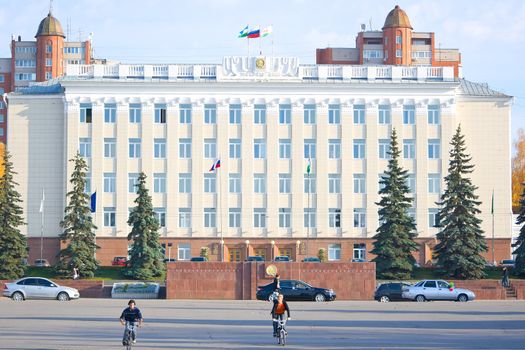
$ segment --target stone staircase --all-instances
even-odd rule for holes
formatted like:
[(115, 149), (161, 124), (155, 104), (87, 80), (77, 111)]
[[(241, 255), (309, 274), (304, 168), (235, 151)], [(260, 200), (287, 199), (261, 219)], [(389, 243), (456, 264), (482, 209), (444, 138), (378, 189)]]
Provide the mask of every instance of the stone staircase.
[(517, 300), (517, 293), (514, 287), (513, 287), (511, 283), (508, 287), (505, 287), (506, 293), (506, 299), (509, 300)]

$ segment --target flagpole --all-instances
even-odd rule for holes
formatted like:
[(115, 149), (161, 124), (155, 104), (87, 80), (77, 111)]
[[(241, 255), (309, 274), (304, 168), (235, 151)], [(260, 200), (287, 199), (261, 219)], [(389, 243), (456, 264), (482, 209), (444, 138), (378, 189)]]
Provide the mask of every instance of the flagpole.
[(43, 255), (43, 243), (44, 225), (44, 208), (45, 196), (44, 187), (42, 190), (42, 194), (41, 213), (41, 233), (40, 252), (40, 257), (42, 263)]
[(224, 260), (224, 253), (223, 232), (223, 215), (221, 201), (222, 200), (221, 193), (221, 177), (220, 173), (217, 167), (215, 170), (218, 175), (219, 186), (218, 191), (218, 201), (220, 220), (220, 236), (221, 256), (221, 262), (225, 261)]
[(493, 188), (492, 199), (492, 205), (491, 209), (492, 219), (492, 261), (494, 265), (495, 266), (496, 266), (495, 253), (495, 244), (494, 221), (494, 190)]
[(261, 46), (261, 39), (262, 35), (260, 34), (262, 34), (261, 30), (261, 26), (259, 24), (259, 31), (260, 29), (259, 36), (259, 55), (262, 55)]
[(311, 183), (310, 179), (311, 169), (311, 160), (309, 157), (308, 170), (308, 223), (307, 232), (306, 251), (306, 256), (308, 259), (309, 255), (309, 240), (311, 221), (310, 203)]

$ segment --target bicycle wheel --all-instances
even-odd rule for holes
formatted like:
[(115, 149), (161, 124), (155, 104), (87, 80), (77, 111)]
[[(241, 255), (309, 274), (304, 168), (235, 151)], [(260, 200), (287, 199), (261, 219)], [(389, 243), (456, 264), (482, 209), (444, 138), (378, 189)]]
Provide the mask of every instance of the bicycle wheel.
[(285, 346), (286, 342), (286, 333), (284, 329), (282, 329), (280, 333), (281, 345), (284, 346)]

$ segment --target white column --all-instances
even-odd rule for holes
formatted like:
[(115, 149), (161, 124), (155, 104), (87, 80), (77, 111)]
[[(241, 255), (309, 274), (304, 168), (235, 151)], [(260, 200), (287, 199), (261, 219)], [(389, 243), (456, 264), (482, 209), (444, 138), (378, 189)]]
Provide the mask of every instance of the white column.
[(166, 184), (166, 222), (167, 236), (175, 236), (180, 235), (178, 224), (178, 212), (179, 208), (178, 201), (179, 194), (178, 184), (180, 168), (178, 144), (179, 120), (179, 109), (177, 104), (173, 102), (167, 104), (166, 129), (166, 171), (167, 175)]
[(92, 156), (95, 161), (91, 162), (91, 165), (89, 171), (91, 175), (91, 192), (97, 192), (97, 209), (96, 213), (92, 214), (94, 222), (97, 227), (96, 234), (99, 236), (104, 234), (103, 219), (103, 174), (105, 169), (104, 166), (104, 138), (105, 134), (104, 115), (104, 104), (98, 101), (97, 101), (92, 104)]
[(203, 119), (203, 108), (202, 104), (193, 102), (192, 105), (192, 121), (191, 125), (192, 135), (192, 167), (191, 165), (192, 180), (192, 236), (197, 236), (201, 237), (205, 236), (204, 225), (204, 172), (207, 172), (213, 161), (212, 159), (204, 159), (204, 143), (203, 130), (204, 126)]
[(428, 147), (428, 132), (427, 109), (427, 104), (418, 103), (415, 110), (416, 128), (416, 187), (416, 194), (414, 204), (416, 211), (416, 218), (418, 237), (429, 237), (428, 218), (428, 176), (429, 168)]
[[(307, 206), (306, 197), (304, 193), (304, 175), (306, 172), (307, 161), (304, 157), (304, 109), (302, 104), (295, 102), (292, 106), (292, 136), (291, 140), (292, 162), (291, 172), (292, 184), (292, 205), (291, 216), (292, 236), (305, 239), (307, 235), (307, 231), (304, 225), (304, 210)], [(311, 171), (315, 173), (315, 162), (313, 162)]]
[(366, 237), (373, 237), (378, 226), (378, 208), (375, 203), (378, 201), (379, 179), (379, 173), (385, 170), (379, 168), (378, 139), (378, 105), (374, 103), (367, 103), (366, 108), (366, 148), (365, 152), (366, 160)]
[(254, 105), (250, 102), (245, 101), (242, 105), (242, 114), (241, 118), (242, 131), (241, 144), (242, 154), (241, 187), (241, 201), (242, 205), (241, 214), (241, 227), (242, 231), (253, 232), (253, 204), (252, 199), (254, 195), (253, 172), (254, 155), (253, 148), (253, 121)]
[(282, 203), (279, 203), (279, 126), (279, 105), (275, 103), (267, 104), (266, 134), (267, 150), (266, 168), (267, 184), (266, 206), (267, 214), (267, 235), (276, 234), (279, 230), (279, 208)]
[(352, 136), (353, 122), (353, 104), (342, 104), (341, 107), (341, 188), (341, 227), (342, 237), (351, 237), (354, 231), (353, 224), (353, 212), (354, 208), (353, 199), (355, 195), (353, 191), (353, 176), (354, 170), (352, 166), (353, 158), (353, 140)]
[(129, 232), (129, 228), (127, 222), (129, 216), (128, 197), (128, 180), (129, 144), (129, 106), (127, 102), (122, 101), (117, 104), (116, 127), (117, 142), (116, 159), (116, 179), (125, 179), (125, 181), (116, 181), (116, 200), (114, 195), (110, 194), (105, 194), (104, 203), (116, 203), (116, 235), (120, 237), (126, 237)]
[[(317, 111), (316, 130), (316, 135), (317, 152), (315, 162), (315, 171), (313, 174), (316, 178), (316, 194), (311, 196), (311, 199), (315, 198), (316, 218), (316, 229), (311, 231), (314, 237), (320, 235), (324, 237), (328, 236), (330, 232), (328, 221), (329, 200), (328, 193), (328, 164), (330, 161), (328, 155), (328, 105), (325, 103), (319, 103), (316, 107)], [(311, 203), (313, 208), (313, 203)]]
[(229, 207), (229, 197), (228, 182), (231, 165), (229, 161), (229, 105), (222, 101), (217, 101), (217, 117), (216, 132), (218, 156), (221, 161), (221, 166), (217, 172), (217, 219), (217, 231), (219, 238), (221, 235), (221, 225), (222, 227), (222, 236), (227, 237), (229, 233), (229, 223), (228, 219)]

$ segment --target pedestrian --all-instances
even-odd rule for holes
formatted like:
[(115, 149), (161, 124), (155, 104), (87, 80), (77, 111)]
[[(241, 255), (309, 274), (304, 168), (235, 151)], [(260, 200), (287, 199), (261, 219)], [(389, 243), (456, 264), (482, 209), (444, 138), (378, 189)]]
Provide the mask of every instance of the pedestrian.
[(281, 274), (277, 273), (276, 274), (273, 281), (273, 290), (276, 291), (280, 291), (280, 275)]
[(73, 279), (76, 280), (79, 278), (79, 273), (77, 268), (75, 266), (73, 269)]
[(508, 288), (510, 284), (509, 281), (509, 274), (508, 269), (509, 268), (505, 267), (503, 269), (502, 281), (502, 285), (506, 288)]

